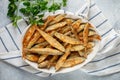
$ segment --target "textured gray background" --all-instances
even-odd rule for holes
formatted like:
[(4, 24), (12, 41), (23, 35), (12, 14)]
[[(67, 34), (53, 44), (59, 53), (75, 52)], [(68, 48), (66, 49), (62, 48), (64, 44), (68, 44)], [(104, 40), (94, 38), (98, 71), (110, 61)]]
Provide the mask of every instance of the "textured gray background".
[[(69, 73), (56, 75), (48, 78), (42, 78), (35, 75), (27, 72), (25, 71), (20, 70), (15, 67), (5, 63), (6, 62), (0, 61), (0, 80), (49, 80), (47, 79), (52, 80), (120, 80), (120, 72), (118, 73), (106, 76), (98, 77), (100, 76), (92, 76), (82, 72), (78, 71), (71, 72)], [(104, 15), (108, 18), (111, 25), (114, 26), (119, 19), (120, 21), (120, 15), (119, 17), (120, 11), (120, 0), (94, 0), (99, 7), (103, 12)], [(0, 28), (5, 26), (6, 25), (10, 23), (10, 21), (6, 16), (7, 7), (8, 1), (6, 0), (0, 0)], [(73, 2), (69, 3), (69, 7), (66, 9), (73, 12), (78, 10), (79, 9), (78, 7), (80, 3), (79, 4), (79, 0), (70, 0)], [(69, 8), (70, 6), (71, 8), (71, 9)]]

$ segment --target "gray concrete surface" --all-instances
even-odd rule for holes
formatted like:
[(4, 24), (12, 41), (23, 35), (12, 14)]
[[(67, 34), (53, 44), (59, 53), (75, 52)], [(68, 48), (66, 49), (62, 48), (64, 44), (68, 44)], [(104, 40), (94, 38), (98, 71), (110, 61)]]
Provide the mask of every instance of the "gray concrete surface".
[[(100, 76), (92, 76), (87, 74), (83, 72), (81, 72), (77, 70), (69, 73), (64, 74), (60, 74), (52, 76), (53, 77), (45, 78), (39, 77), (35, 75), (19, 69), (6, 63), (2, 61), (0, 61), (0, 80), (120, 80), (120, 72), (118, 73), (116, 73), (111, 75), (99, 77)], [(114, 26), (116, 23), (116, 21), (120, 20), (120, 0), (94, 0), (99, 7), (103, 12), (104, 15), (108, 18), (111, 25)], [(9, 23), (10, 23), (10, 20), (4, 15), (6, 14), (8, 1), (6, 0), (0, 0), (0, 28), (3, 27)], [(79, 0), (72, 0), (73, 3), (71, 4), (70, 2), (68, 9), (69, 11), (73, 11), (73, 12), (78, 10), (79, 2)], [(71, 9), (69, 8), (70, 6), (71, 8)]]

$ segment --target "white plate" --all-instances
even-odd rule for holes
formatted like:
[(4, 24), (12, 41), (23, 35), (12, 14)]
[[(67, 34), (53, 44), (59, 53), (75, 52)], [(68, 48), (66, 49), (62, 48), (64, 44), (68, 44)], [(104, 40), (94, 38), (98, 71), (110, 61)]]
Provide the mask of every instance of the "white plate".
[[(94, 47), (92, 52), (88, 55), (87, 59), (82, 63), (72, 67), (68, 68), (64, 68), (56, 72), (55, 71), (54, 67), (52, 67), (49, 69), (42, 69), (38, 68), (38, 64), (30, 61), (26, 59), (24, 61), (34, 68), (40, 71), (42, 71), (48, 73), (65, 73), (73, 71), (79, 69), (89, 62), (94, 58), (97, 53), (99, 49), (100, 43), (98, 40), (95, 44), (95, 47)], [(64, 11), (63, 10), (59, 10), (54, 13), (48, 13), (48, 11), (45, 15), (44, 19), (49, 15), (55, 15), (60, 14), (64, 14)], [(82, 17), (75, 15), (74, 14), (70, 12), (66, 12), (68, 18), (78, 19)], [(22, 36), (21, 45), (22, 43), (22, 41), (25, 34), (27, 30), (30, 26), (31, 25), (27, 26), (25, 30), (23, 31)], [(83, 19), (84, 23), (85, 22), (87, 21)], [(21, 47), (21, 52), (22, 50), (22, 45)], [(22, 56), (22, 53), (21, 54)]]

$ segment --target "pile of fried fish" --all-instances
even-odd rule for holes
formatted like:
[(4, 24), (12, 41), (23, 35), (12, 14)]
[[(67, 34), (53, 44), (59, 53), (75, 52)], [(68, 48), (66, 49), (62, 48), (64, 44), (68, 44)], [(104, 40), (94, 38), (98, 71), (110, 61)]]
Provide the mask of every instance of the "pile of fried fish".
[(92, 52), (96, 42), (101, 40), (101, 36), (97, 33), (95, 29), (91, 24), (87, 22), (83, 22), (82, 19), (76, 19), (68, 18), (67, 19), (66, 14), (58, 14), (60, 15), (49, 16), (44, 20), (44, 24), (40, 26), (35, 25), (31, 25), (27, 31), (26, 32), (23, 39), (22, 46), (22, 53), (23, 59), (26, 59), (30, 61), (34, 62), (38, 64), (38, 68), (43, 68), (50, 69), (51, 67), (55, 67), (55, 71), (57, 71), (63, 68), (73, 67), (74, 66), (82, 63), (86, 60), (88, 55)]

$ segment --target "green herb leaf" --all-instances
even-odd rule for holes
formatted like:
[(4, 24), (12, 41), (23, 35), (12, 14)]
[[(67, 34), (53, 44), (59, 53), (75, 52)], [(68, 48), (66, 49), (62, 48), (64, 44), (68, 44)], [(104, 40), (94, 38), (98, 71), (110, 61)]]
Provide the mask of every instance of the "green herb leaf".
[(30, 11), (31, 11), (30, 7), (26, 7), (28, 8), (22, 8), (21, 7), (20, 12), (26, 16), (29, 16), (30, 15)]
[(54, 3), (50, 6), (49, 10), (50, 12), (53, 11), (60, 9), (61, 5), (60, 3)]
[(67, 0), (62, 0), (64, 8), (67, 4)]
[(9, 0), (9, 2), (17, 2), (19, 0)]
[(22, 18), (20, 17), (22, 16), (14, 16), (13, 19), (13, 26), (17, 27), (17, 21)]
[(30, 6), (30, 2), (28, 1), (26, 1), (22, 4), (25, 6)]
[(7, 16), (12, 17), (15, 12), (17, 8), (16, 4), (14, 3), (10, 3), (8, 6), (8, 11)]

